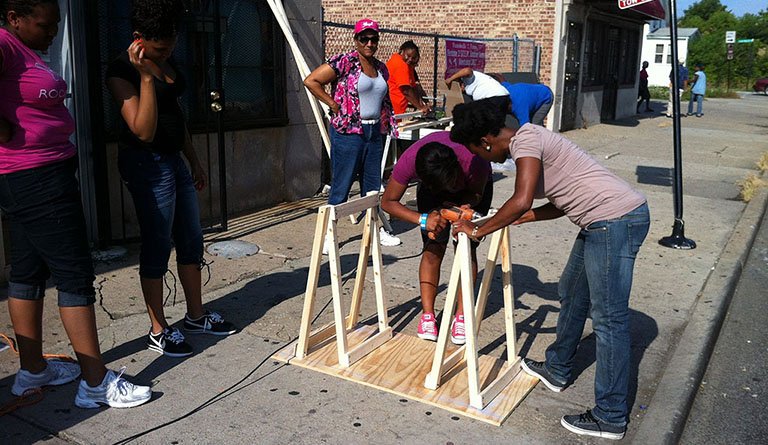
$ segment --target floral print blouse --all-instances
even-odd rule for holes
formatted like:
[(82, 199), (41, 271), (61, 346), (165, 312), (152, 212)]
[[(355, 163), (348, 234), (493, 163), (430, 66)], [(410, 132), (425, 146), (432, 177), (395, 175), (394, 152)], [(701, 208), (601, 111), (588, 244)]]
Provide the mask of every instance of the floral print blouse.
[[(358, 84), (362, 69), (358, 52), (354, 50), (348, 53), (332, 56), (326, 63), (335, 71), (336, 79), (332, 85), (332, 97), (340, 106), (340, 113), (331, 115), (330, 123), (336, 131), (343, 134), (362, 134), (362, 121), (360, 111), (360, 100), (358, 92)], [(397, 128), (391, 101), (388, 94), (385, 94), (381, 110), (380, 124), (382, 134), (391, 133), (393, 137), (397, 135)], [(374, 66), (385, 81), (390, 77), (385, 64), (374, 58)]]

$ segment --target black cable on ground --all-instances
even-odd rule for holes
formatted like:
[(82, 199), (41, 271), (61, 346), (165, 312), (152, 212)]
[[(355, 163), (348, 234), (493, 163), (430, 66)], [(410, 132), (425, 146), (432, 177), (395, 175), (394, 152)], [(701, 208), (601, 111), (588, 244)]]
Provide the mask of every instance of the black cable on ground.
[[(158, 430), (176, 423), (189, 417), (201, 411), (209, 406), (226, 398), (251, 384), (256, 383), (280, 369), (284, 368), (288, 364), (284, 364), (276, 368), (246, 385), (240, 388), (236, 388), (251, 376), (274, 355), (297, 340), (299, 337), (294, 337), (284, 345), (270, 353), (241, 379), (218, 394), (212, 397), (195, 408), (183, 415), (174, 419), (131, 436), (114, 443), (114, 445), (123, 445)], [(332, 301), (331, 297), (314, 318), (311, 323), (315, 322), (329, 305)]]

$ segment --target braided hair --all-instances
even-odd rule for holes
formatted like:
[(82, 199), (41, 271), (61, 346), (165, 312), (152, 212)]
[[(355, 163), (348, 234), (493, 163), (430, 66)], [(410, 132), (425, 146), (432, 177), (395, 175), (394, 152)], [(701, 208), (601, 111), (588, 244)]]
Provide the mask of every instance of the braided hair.
[(42, 4), (54, 4), (58, 5), (58, 0), (0, 0), (0, 23), (6, 23), (7, 19), (7, 15), (9, 11), (14, 11), (18, 16), (25, 17), (33, 14), (35, 7)]
[(185, 10), (184, 3), (180, 0), (133, 0), (132, 15), (131, 22), (134, 30), (142, 34), (145, 39), (152, 40), (158, 40), (172, 38), (178, 34), (180, 26), (180, 19)]

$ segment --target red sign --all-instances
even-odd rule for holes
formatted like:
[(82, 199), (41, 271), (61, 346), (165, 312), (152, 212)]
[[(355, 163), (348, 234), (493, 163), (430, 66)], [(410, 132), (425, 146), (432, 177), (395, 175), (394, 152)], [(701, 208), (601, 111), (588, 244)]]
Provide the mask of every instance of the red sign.
[(484, 71), (486, 58), (486, 45), (483, 43), (470, 41), (446, 39), (446, 67), (445, 78), (449, 77), (460, 69), (465, 67), (469, 67), (478, 71)]
[(618, 0), (618, 5), (620, 9), (633, 9), (638, 12), (656, 19), (665, 19), (666, 12), (662, 4), (661, 0)]
[(632, 8), (632, 7), (653, 1), (654, 0), (618, 0), (618, 5), (620, 9), (625, 9)]

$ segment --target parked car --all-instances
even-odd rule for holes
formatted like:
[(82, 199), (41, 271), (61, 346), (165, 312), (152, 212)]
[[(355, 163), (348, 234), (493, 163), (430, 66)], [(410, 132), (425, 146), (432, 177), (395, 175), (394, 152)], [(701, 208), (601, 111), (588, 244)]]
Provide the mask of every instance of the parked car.
[(756, 92), (762, 92), (767, 95), (768, 95), (768, 78), (762, 78), (756, 80), (754, 85), (753, 86), (753, 90)]

